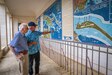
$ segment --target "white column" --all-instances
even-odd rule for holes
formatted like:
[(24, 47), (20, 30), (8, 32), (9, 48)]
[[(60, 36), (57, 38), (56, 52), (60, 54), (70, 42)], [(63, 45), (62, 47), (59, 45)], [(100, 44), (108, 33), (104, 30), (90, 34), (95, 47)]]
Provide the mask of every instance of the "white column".
[(13, 18), (13, 27), (14, 31), (13, 29), (14, 33), (15, 34), (18, 30), (18, 20), (15, 18)]
[(5, 6), (6, 5), (2, 4), (0, 6), (0, 26), (1, 30), (0, 28), (1, 37), (0, 35), (1, 39), (1, 42), (0, 40), (1, 46), (0, 44), (1, 48), (2, 48), (6, 46), (6, 18), (5, 20), (6, 16), (5, 11)]
[(65, 40), (73, 41), (73, 0), (62, 0), (62, 39)]
[(43, 16), (42, 14), (40, 18), (41, 20), (40, 24), (41, 26), (41, 31), (43, 31)]

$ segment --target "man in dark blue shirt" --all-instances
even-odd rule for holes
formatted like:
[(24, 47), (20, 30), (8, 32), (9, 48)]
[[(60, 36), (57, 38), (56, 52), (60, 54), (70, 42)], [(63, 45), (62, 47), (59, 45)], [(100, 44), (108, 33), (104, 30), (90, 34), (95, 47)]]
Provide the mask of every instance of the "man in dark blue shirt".
[[(30, 22), (28, 23), (29, 29), (26, 35), (29, 46), (28, 52), (29, 56), (29, 75), (33, 75), (33, 67), (32, 69), (33, 65), (33, 61), (35, 60), (35, 75), (39, 75), (39, 71), (40, 59), (40, 48), (39, 37), (42, 35), (46, 34), (51, 33), (51, 31), (45, 32), (36, 31), (35, 28), (36, 30), (36, 24), (34, 22)], [(52, 32), (53, 32), (53, 31), (52, 30)]]

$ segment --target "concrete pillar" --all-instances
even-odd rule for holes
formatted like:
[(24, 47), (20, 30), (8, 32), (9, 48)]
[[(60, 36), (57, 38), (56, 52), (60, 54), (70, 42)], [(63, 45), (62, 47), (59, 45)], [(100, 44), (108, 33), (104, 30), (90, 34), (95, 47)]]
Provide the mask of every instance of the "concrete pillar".
[(68, 40), (73, 41), (73, 0), (62, 0), (62, 36), (63, 40)]

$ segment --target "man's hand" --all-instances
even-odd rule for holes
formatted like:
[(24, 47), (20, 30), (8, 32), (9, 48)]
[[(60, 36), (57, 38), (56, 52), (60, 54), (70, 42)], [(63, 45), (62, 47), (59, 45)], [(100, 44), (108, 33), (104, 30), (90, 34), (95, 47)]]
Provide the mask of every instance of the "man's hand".
[(32, 42), (28, 43), (28, 46), (35, 45), (38, 43), (36, 42)]
[(20, 53), (16, 55), (17, 59), (20, 59), (24, 56), (23, 53)]
[(33, 45), (37, 44), (37, 42), (32, 42)]
[(25, 55), (29, 52), (26, 50), (24, 50), (19, 53), (22, 53), (24, 55)]

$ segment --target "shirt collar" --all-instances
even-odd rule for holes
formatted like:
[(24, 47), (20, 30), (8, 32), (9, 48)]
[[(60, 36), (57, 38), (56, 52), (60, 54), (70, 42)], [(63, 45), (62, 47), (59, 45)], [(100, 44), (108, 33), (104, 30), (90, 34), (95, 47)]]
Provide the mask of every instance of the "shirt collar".
[(26, 35), (24, 34), (19, 31), (19, 33), (24, 37)]
[(34, 31), (28, 30), (29, 33), (36, 32)]

